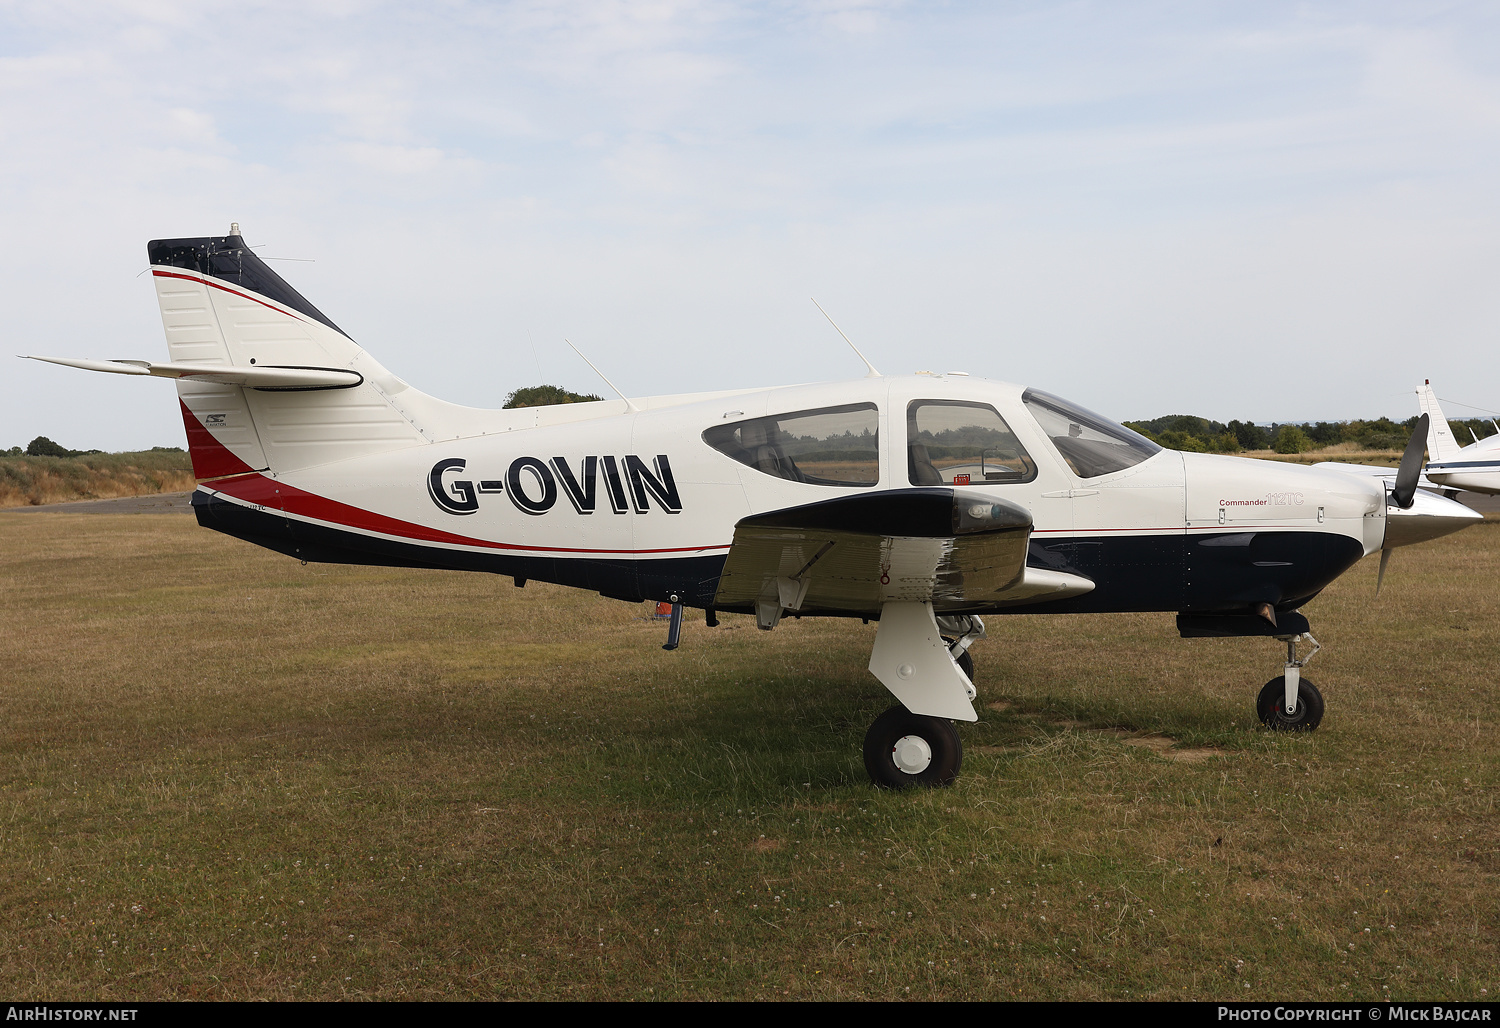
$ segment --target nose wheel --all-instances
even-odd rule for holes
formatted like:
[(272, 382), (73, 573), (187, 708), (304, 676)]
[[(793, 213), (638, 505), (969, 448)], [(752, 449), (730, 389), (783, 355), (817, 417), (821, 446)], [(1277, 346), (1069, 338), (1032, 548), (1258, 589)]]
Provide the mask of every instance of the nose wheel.
[[(1289, 648), (1283, 675), (1268, 682), (1259, 693), (1256, 704), (1257, 714), (1261, 722), (1269, 729), (1282, 731), (1311, 731), (1317, 728), (1324, 714), (1324, 701), (1322, 695), (1312, 683), (1301, 676), (1302, 669), (1321, 648), (1309, 632), (1283, 638)], [(1310, 642), (1314, 648), (1302, 659), (1297, 659), (1297, 643), (1304, 640)]]
[(1282, 676), (1269, 681), (1259, 694), (1257, 701), (1257, 713), (1262, 723), (1269, 729), (1283, 731), (1312, 731), (1319, 725), (1324, 712), (1324, 700), (1317, 688), (1308, 679), (1301, 679), (1296, 683), (1297, 695), (1296, 707), (1289, 714), (1286, 709), (1286, 677)]
[(884, 712), (872, 725), (865, 738), (863, 752), (866, 769), (875, 785), (897, 789), (913, 786), (937, 786), (950, 784), (958, 774), (962, 761), (962, 746), (955, 726), (950, 720), (911, 713), (905, 706), (897, 705)]

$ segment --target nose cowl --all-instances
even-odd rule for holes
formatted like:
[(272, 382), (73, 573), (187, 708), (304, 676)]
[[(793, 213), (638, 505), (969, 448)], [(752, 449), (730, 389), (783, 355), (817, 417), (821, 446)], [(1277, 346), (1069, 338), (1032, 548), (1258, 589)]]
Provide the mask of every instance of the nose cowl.
[(1386, 527), (1383, 548), (1387, 549), (1432, 540), (1455, 532), (1483, 519), (1482, 515), (1457, 502), (1427, 491), (1416, 490), (1411, 507), (1404, 509), (1388, 503), (1386, 510)]

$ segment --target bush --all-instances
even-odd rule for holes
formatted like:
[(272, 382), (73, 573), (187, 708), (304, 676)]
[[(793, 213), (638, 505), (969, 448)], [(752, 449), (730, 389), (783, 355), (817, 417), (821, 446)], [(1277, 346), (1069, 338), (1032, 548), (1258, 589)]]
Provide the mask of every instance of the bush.
[(1196, 436), (1177, 430), (1168, 430), (1158, 434), (1156, 441), (1165, 448), (1181, 451), (1192, 452), (1206, 452), (1207, 448), (1204, 442)]
[(583, 402), (600, 401), (601, 397), (597, 395), (575, 393), (556, 386), (543, 384), (538, 386), (518, 389), (507, 395), (504, 409)]

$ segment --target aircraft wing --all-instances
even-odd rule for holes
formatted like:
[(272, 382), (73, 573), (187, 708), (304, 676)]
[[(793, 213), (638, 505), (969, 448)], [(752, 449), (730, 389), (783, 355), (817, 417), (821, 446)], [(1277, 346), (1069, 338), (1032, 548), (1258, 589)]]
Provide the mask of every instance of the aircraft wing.
[(773, 627), (783, 611), (877, 616), (887, 602), (930, 602), (938, 612), (975, 611), (1082, 594), (1093, 589), (1093, 582), (1075, 575), (1028, 567), (1025, 560), (1033, 519), (1025, 508), (977, 491), (934, 487), (859, 494), (747, 517), (738, 523), (714, 602), (720, 609), (754, 607), (762, 627)]
[[(1338, 462), (1316, 462), (1312, 467), (1334, 470), (1366, 477), (1381, 478), (1393, 484), (1398, 468)], [(1417, 488), (1440, 493), (1449, 488), (1432, 481), (1424, 473), (1418, 477)]]

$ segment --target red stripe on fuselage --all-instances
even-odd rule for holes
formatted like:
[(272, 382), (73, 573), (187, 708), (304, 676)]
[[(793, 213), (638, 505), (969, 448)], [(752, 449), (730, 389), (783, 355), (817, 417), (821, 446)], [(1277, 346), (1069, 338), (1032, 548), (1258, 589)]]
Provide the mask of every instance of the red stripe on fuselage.
[(336, 526), (420, 541), (485, 548), (535, 552), (590, 554), (655, 554), (697, 552), (727, 548), (730, 544), (635, 550), (537, 546), (504, 543), (464, 536), (389, 517), (311, 493), (259, 474), (250, 474), (213, 483), (212, 489), (240, 500), (273, 511), (277, 510)]

